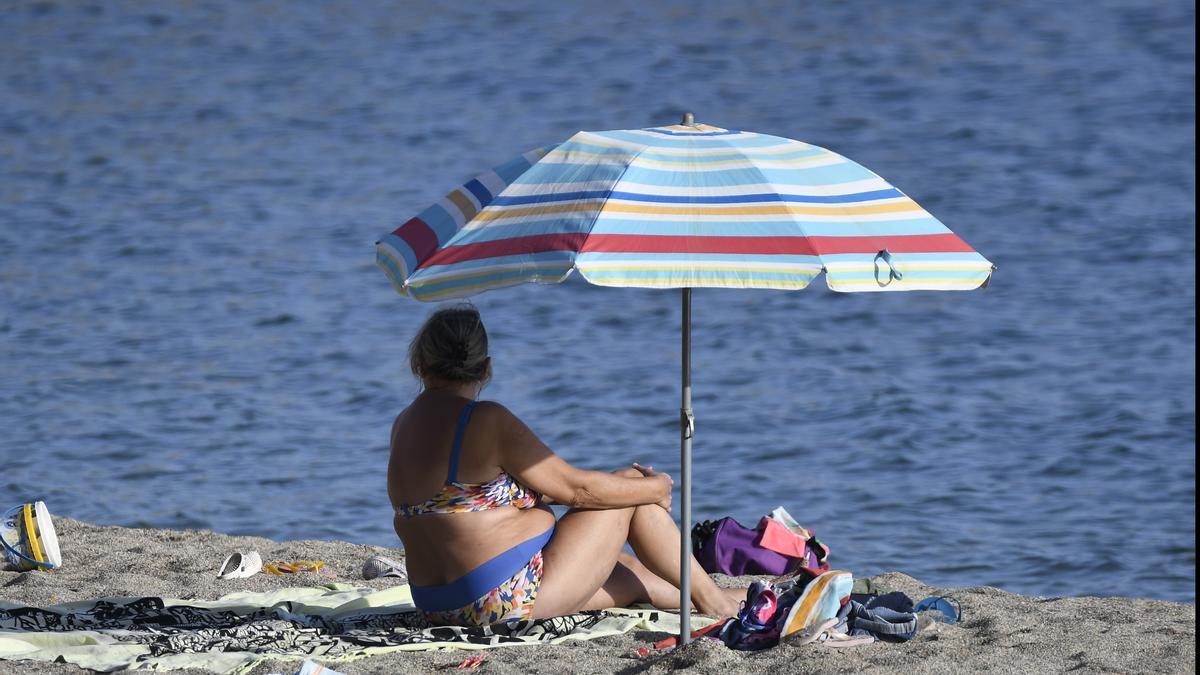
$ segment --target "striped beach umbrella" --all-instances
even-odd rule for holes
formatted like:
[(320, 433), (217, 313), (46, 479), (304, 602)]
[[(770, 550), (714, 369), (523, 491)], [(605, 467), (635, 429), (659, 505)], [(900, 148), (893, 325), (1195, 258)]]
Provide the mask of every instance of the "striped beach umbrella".
[(864, 167), (828, 149), (787, 138), (696, 124), (688, 113), (681, 124), (647, 129), (580, 132), (562, 143), (533, 150), (472, 179), (378, 240), (377, 261), (397, 291), (423, 301), (441, 301), (526, 282), (559, 283), (576, 270), (590, 283), (605, 286), (682, 289), (681, 505), (682, 641), (687, 642), (690, 581), (691, 436), (694, 428), (690, 380), (690, 289), (697, 287), (803, 289), (823, 271), (829, 288), (836, 291), (971, 290), (988, 284), (994, 266), (904, 193)]

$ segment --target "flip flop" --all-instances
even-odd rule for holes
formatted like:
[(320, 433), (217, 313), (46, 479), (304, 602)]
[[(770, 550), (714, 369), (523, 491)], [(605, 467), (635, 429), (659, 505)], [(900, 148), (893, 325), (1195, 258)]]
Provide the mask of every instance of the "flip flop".
[(876, 641), (874, 637), (870, 635), (852, 636), (830, 628), (817, 643), (817, 646), (828, 649), (842, 649), (862, 646), (874, 643)]
[(287, 574), (313, 573), (330, 578), (335, 578), (337, 574), (332, 571), (324, 569), (326, 565), (324, 561), (297, 561), (289, 562), (273, 561), (265, 564), (262, 568), (265, 574), (280, 576)]
[(942, 617), (934, 616), (935, 619), (943, 623), (956, 624), (961, 621), (962, 614), (960, 605), (956, 600), (947, 596), (935, 596), (928, 597), (918, 602), (914, 607), (913, 612), (917, 613), (929, 611), (941, 612)]
[(821, 638), (840, 621), (836, 618), (831, 618), (811, 625), (791, 634), (786, 639), (786, 643), (794, 645), (802, 645), (814, 642)]
[(260, 572), (263, 568), (261, 557), (259, 553), (255, 551), (244, 552), (236, 552), (227, 557), (220, 567), (217, 575), (218, 579), (231, 579), (248, 578)]
[(364, 562), (362, 569), (362, 574), (363, 578), (369, 580), (384, 577), (394, 577), (402, 579), (407, 579), (406, 568), (404, 564), (380, 555), (374, 555)]

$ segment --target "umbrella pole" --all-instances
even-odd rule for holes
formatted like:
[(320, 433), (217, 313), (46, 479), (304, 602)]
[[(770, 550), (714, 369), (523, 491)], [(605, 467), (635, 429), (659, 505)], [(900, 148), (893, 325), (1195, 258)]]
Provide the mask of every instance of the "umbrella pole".
[(683, 645), (690, 641), (690, 604), (692, 547), (690, 538), (691, 522), (691, 450), (694, 423), (691, 396), (692, 392), (690, 372), (691, 288), (682, 288), (682, 333), (681, 356), (682, 373), (680, 430), (681, 434), (681, 486), (680, 525), (681, 536), (680, 633), (678, 644)]

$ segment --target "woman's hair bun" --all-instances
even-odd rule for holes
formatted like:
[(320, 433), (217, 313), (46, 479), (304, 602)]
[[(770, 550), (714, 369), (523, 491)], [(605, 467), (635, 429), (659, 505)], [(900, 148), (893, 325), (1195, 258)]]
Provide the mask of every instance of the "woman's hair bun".
[(417, 378), (431, 377), (460, 382), (482, 382), (487, 376), (488, 342), (486, 331), (478, 311), (472, 304), (462, 304), (439, 309), (430, 316), (418, 331), (409, 347), (410, 368)]

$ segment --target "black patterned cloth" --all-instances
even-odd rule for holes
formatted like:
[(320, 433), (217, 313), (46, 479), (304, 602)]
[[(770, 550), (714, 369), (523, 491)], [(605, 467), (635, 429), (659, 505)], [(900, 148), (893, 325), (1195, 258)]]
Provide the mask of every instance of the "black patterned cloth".
[[(669, 632), (679, 627), (676, 615), (650, 610), (594, 611), (547, 619), (518, 620), (486, 627), (432, 626), (409, 605), (399, 609), (367, 608), (357, 612), (313, 612), (312, 605), (287, 601), (260, 608), (247, 607), (245, 597), (229, 606), (193, 606), (156, 597), (99, 600), (47, 608), (23, 607), (0, 609), (0, 659), (62, 660), (103, 671), (124, 667), (211, 667), (220, 671), (236, 661), (238, 670), (261, 658), (314, 657), (337, 660), (400, 650), (447, 648), (475, 649), (520, 644), (557, 642), (560, 638), (587, 639), (624, 632), (636, 628)], [(105, 659), (103, 645), (111, 645), (112, 658)], [(203, 655), (223, 655), (208, 663)], [(39, 648), (22, 650), (22, 639), (25, 645)], [(231, 660), (233, 653), (246, 657)], [(197, 658), (179, 658), (190, 653)]]

